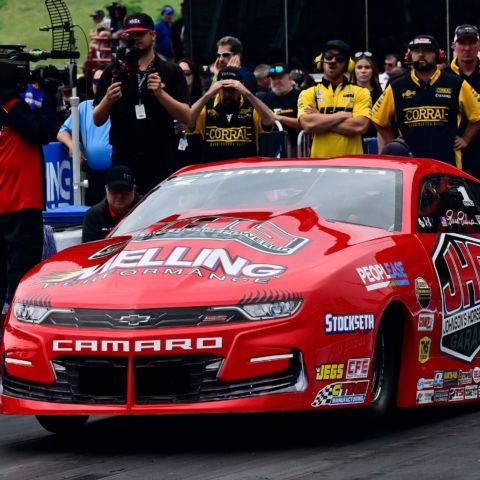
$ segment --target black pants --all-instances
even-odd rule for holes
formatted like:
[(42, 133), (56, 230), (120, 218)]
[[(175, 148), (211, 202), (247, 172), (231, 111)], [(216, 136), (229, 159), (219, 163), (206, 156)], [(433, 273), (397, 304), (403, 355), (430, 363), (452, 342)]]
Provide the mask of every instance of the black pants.
[(176, 160), (175, 153), (175, 144), (163, 146), (157, 150), (153, 151), (132, 151), (113, 147), (111, 161), (112, 166), (121, 165), (126, 165), (134, 172), (136, 179), (137, 190), (140, 194), (144, 195), (175, 171), (181, 167)]
[(23, 209), (16, 212), (0, 214), (0, 312), (6, 300), (9, 304), (20, 281), (24, 274), (41, 261), (43, 245), (43, 224), (42, 211), (37, 209)]

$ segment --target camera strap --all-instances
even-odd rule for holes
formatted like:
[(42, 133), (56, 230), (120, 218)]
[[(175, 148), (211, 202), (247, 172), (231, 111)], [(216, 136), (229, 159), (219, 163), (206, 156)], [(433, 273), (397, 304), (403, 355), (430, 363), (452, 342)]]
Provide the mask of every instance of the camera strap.
[(138, 71), (136, 75), (137, 77), (137, 81), (139, 96), (139, 101), (137, 105), (135, 105), (135, 114), (137, 120), (146, 119), (146, 114), (145, 107), (142, 103), (142, 86), (146, 79), (148, 75), (153, 64), (153, 59), (145, 70), (142, 76)]

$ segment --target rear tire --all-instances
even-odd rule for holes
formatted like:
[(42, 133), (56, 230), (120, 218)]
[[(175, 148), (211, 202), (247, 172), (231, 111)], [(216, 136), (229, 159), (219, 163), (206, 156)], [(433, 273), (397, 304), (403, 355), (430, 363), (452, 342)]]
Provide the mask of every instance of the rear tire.
[(66, 435), (74, 433), (84, 427), (89, 417), (88, 415), (38, 415), (36, 417), (41, 426), (48, 431), (60, 435)]
[(401, 338), (401, 331), (397, 328), (393, 328), (393, 322), (399, 319), (390, 319), (393, 321), (388, 322), (382, 321), (378, 329), (373, 358), (371, 390), (371, 402), (370, 411), (372, 416), (376, 419), (382, 419), (395, 409), (396, 405), (396, 398), (398, 383), (398, 378)]

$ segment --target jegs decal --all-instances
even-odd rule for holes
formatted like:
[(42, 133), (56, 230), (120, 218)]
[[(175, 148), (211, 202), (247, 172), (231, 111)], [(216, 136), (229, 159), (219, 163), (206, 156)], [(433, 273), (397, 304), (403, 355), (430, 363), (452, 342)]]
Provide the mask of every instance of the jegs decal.
[(458, 359), (471, 362), (480, 350), (480, 240), (461, 234), (444, 233), (440, 235), (438, 242), (432, 256), (432, 260), (440, 288), (442, 308), (442, 326), (440, 350)]

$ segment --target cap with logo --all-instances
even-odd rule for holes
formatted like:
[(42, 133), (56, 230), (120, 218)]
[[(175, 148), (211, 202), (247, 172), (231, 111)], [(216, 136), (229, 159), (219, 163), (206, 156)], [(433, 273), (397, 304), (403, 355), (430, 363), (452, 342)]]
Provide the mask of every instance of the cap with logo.
[(162, 7), (161, 11), (161, 15), (169, 15), (174, 14), (174, 8), (169, 5), (165, 5), (167, 6)]
[(323, 52), (327, 52), (329, 50), (335, 49), (340, 51), (350, 58), (351, 54), (351, 48), (347, 43), (342, 40), (331, 40), (326, 43), (324, 47)]
[(480, 37), (478, 29), (478, 28), (472, 25), (468, 24), (464, 24), (459, 26), (455, 29), (454, 40), (454, 42), (458, 41), (460, 38), (469, 36), (474, 38), (479, 41)]
[(217, 80), (236, 80), (241, 81), (240, 70), (240, 69), (233, 67), (226, 67), (221, 70), (220, 71), (217, 76)]
[(136, 13), (126, 17), (124, 21), (124, 32), (128, 33), (138, 31), (149, 31), (154, 30), (154, 23), (152, 18), (148, 15), (144, 13)]
[(131, 169), (126, 166), (118, 165), (113, 167), (107, 172), (106, 179), (106, 184), (109, 189), (121, 188), (125, 188), (130, 190), (134, 188), (135, 184), (135, 180), (134, 175)]
[(271, 77), (290, 73), (290, 70), (288, 66), (284, 63), (279, 62), (274, 64), (269, 68), (268, 72), (268, 76)]
[(104, 16), (105, 14), (104, 10), (100, 9), (95, 9), (90, 15), (91, 17), (100, 16)]
[(436, 40), (433, 36), (427, 35), (419, 35), (414, 37), (408, 45), (408, 49), (411, 51), (419, 48), (423, 48), (430, 49), (435, 51), (439, 50), (439, 46)]

